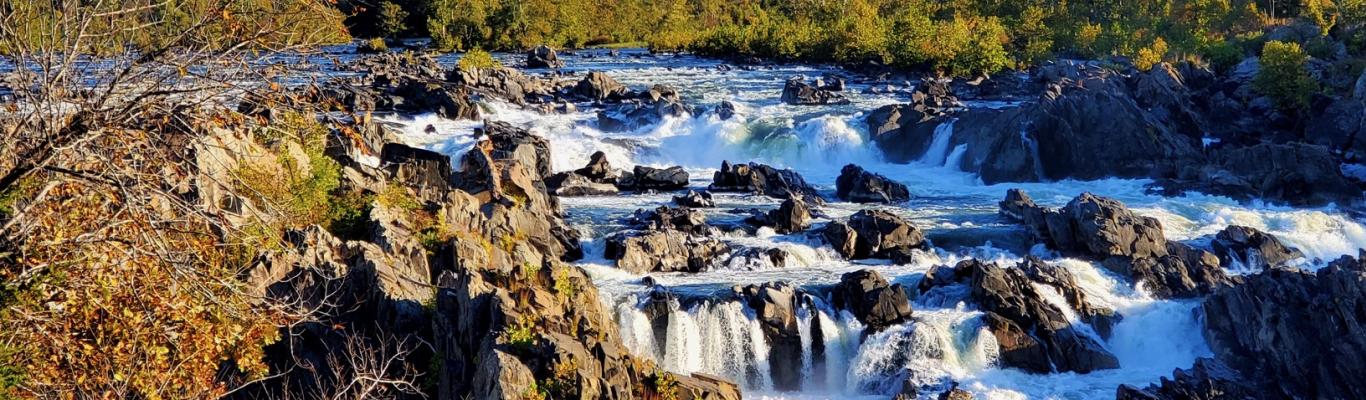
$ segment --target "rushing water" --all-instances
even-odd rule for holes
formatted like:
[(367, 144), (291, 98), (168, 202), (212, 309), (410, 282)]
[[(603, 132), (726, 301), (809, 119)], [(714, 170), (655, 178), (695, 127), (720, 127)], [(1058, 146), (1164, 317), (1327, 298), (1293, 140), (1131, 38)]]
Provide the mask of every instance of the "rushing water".
[[(1301, 262), (1308, 269), (1366, 246), (1366, 227), (1336, 209), (1297, 209), (1257, 204), (1244, 206), (1226, 198), (1198, 195), (1167, 197), (1145, 194), (1143, 180), (1107, 180), (991, 185), (957, 169), (966, 147), (949, 148), (953, 124), (944, 124), (935, 134), (928, 152), (913, 164), (887, 164), (867, 138), (864, 113), (883, 105), (908, 101), (899, 94), (864, 94), (865, 85), (852, 82), (846, 92), (853, 104), (814, 108), (779, 103), (782, 84), (791, 75), (817, 76), (833, 71), (807, 65), (750, 71), (718, 69), (718, 62), (690, 57), (598, 57), (568, 56), (571, 71), (602, 70), (637, 90), (659, 82), (679, 88), (687, 103), (697, 106), (697, 114), (624, 133), (606, 133), (595, 128), (595, 111), (587, 105), (568, 115), (546, 115), (495, 102), (486, 103), (486, 117), (526, 127), (551, 141), (555, 170), (580, 168), (594, 151), (604, 151), (614, 167), (683, 165), (690, 172), (693, 188), (704, 188), (722, 161), (757, 161), (798, 170), (813, 184), (830, 193), (841, 166), (851, 162), (909, 185), (913, 200), (885, 208), (909, 218), (939, 241), (935, 250), (919, 253), (911, 264), (893, 265), (884, 260), (844, 261), (818, 239), (801, 234), (779, 235), (765, 229), (755, 236), (727, 236), (723, 239), (745, 247), (782, 248), (790, 254), (787, 268), (776, 268), (762, 260), (736, 260), (697, 274), (654, 274), (656, 281), (685, 299), (670, 303), (666, 326), (653, 327), (640, 302), (648, 292), (640, 277), (617, 269), (602, 257), (603, 238), (622, 227), (622, 219), (635, 210), (669, 203), (670, 193), (563, 199), (570, 222), (584, 233), (587, 258), (579, 263), (592, 275), (610, 309), (615, 311), (625, 343), (635, 352), (675, 372), (703, 372), (739, 381), (749, 398), (885, 398), (906, 382), (934, 387), (952, 381), (984, 398), (1113, 398), (1117, 384), (1147, 384), (1210, 353), (1195, 315), (1198, 302), (1153, 299), (1124, 280), (1086, 261), (1059, 258), (1040, 248), (1025, 249), (992, 240), (1010, 225), (996, 217), (996, 204), (1010, 187), (1024, 187), (1041, 205), (1060, 206), (1084, 190), (1121, 200), (1137, 212), (1160, 219), (1169, 238), (1200, 245), (1228, 224), (1248, 225), (1273, 234), (1307, 254)], [(862, 326), (851, 315), (832, 309), (820, 295), (844, 273), (870, 267), (911, 288), (929, 268), (973, 257), (1012, 265), (1030, 252), (1071, 270), (1091, 299), (1124, 315), (1104, 345), (1119, 358), (1121, 368), (1084, 374), (1068, 373), (1034, 375), (998, 366), (995, 339), (981, 324), (981, 313), (966, 301), (963, 287), (939, 288), (914, 298), (915, 320), (865, 337)], [(751, 309), (727, 296), (732, 286), (785, 280), (818, 295), (799, 311), (801, 392), (778, 393), (773, 390), (769, 347)], [(406, 125), (404, 138), (412, 143), (457, 156), (469, 147), (477, 122), (420, 117), (395, 120)], [(775, 207), (776, 200), (745, 195), (717, 194), (718, 208), (705, 210), (710, 221), (739, 220), (729, 209)], [(842, 219), (867, 206), (836, 202), (823, 207), (817, 226), (830, 219)], [(725, 122), (706, 110), (725, 100), (736, 104), (737, 117)], [(1068, 316), (1084, 332), (1093, 332), (1074, 316)], [(968, 107), (1011, 105), (979, 103)], [(430, 124), (438, 133), (423, 133)]]

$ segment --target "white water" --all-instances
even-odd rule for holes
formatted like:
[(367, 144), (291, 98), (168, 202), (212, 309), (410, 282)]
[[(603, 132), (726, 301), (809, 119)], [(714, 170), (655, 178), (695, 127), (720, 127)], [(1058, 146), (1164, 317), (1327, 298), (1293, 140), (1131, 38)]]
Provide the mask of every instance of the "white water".
[[(659, 284), (692, 300), (672, 307), (665, 337), (657, 337), (637, 301), (648, 291), (638, 276), (618, 270), (602, 257), (602, 238), (621, 228), (620, 220), (635, 210), (670, 203), (670, 193), (562, 199), (569, 221), (584, 233), (587, 258), (580, 262), (615, 311), (624, 341), (631, 350), (675, 372), (705, 372), (733, 379), (744, 387), (746, 398), (803, 399), (866, 397), (884, 399), (907, 379), (920, 386), (953, 382), (985, 399), (1050, 398), (1112, 398), (1118, 384), (1147, 385), (1210, 354), (1193, 313), (1199, 303), (1153, 299), (1129, 283), (1086, 261), (1049, 258), (1073, 273), (1092, 302), (1118, 310), (1124, 317), (1104, 345), (1118, 357), (1122, 368), (1089, 373), (1029, 374), (996, 365), (994, 338), (981, 327), (981, 314), (953, 288), (942, 288), (915, 300), (915, 320), (863, 338), (864, 327), (850, 316), (823, 305), (799, 311), (801, 393), (774, 393), (770, 373), (774, 361), (751, 309), (718, 296), (733, 286), (781, 281), (818, 292), (838, 281), (840, 274), (873, 267), (893, 281), (912, 287), (929, 268), (974, 257), (1013, 265), (1031, 250), (982, 245), (918, 253), (912, 263), (894, 265), (884, 260), (844, 261), (818, 239), (763, 231), (755, 237), (727, 236), (722, 239), (739, 246), (784, 249), (790, 254), (788, 268), (775, 268), (765, 260), (735, 259), (698, 274), (653, 274)], [(704, 188), (721, 161), (758, 161), (795, 169), (820, 189), (830, 191), (842, 165), (852, 162), (908, 185), (914, 199), (890, 210), (908, 218), (932, 234), (960, 229), (995, 230), (1010, 224), (996, 217), (996, 204), (1010, 187), (1024, 188), (1040, 205), (1061, 206), (1084, 190), (1121, 200), (1140, 214), (1160, 219), (1168, 238), (1202, 246), (1214, 233), (1232, 224), (1253, 226), (1274, 235), (1307, 254), (1300, 264), (1310, 269), (1366, 246), (1366, 226), (1336, 208), (1298, 209), (1262, 204), (1241, 204), (1222, 197), (1195, 195), (1171, 198), (1145, 194), (1146, 181), (1117, 179), (990, 185), (958, 169), (968, 148), (951, 145), (952, 124), (940, 125), (920, 163), (886, 164), (868, 138), (864, 112), (907, 99), (860, 93), (866, 85), (850, 84), (851, 106), (794, 107), (777, 102), (784, 79), (793, 74), (819, 75), (821, 70), (809, 67), (751, 71), (718, 71), (710, 61), (687, 58), (600, 59), (569, 59), (570, 66), (604, 70), (631, 87), (663, 82), (678, 87), (688, 103), (708, 107), (725, 100), (736, 104), (737, 117), (724, 121), (706, 110), (622, 134), (598, 131), (592, 107), (566, 115), (545, 115), (500, 103), (489, 103), (485, 117), (521, 125), (550, 140), (555, 170), (580, 168), (594, 151), (604, 151), (614, 167), (682, 165), (692, 176), (692, 188)], [(466, 151), (477, 122), (422, 117), (402, 121), (405, 141), (453, 155)], [(718, 209), (703, 210), (711, 222), (742, 219), (727, 209), (772, 208), (777, 202), (763, 197), (717, 193)], [(828, 218), (841, 219), (870, 206), (833, 202), (821, 208)], [(1022, 132), (1021, 142), (1036, 152), (1038, 144)], [(820, 357), (813, 353), (818, 340), (825, 347)], [(437, 129), (436, 135), (422, 132), (429, 123)], [(1036, 156), (1035, 174), (1043, 175)], [(1050, 256), (1045, 249), (1034, 249), (1038, 255)]]

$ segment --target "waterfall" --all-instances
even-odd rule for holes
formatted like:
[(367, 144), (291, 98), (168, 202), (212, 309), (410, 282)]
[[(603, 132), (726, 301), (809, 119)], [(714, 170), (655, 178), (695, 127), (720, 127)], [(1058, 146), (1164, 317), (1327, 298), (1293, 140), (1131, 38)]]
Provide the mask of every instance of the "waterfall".
[(967, 143), (957, 145), (949, 155), (945, 161), (944, 166), (956, 170), (961, 169), (962, 158), (965, 154), (967, 150)]
[(1039, 145), (1035, 139), (1030, 136), (1027, 130), (1021, 128), (1020, 135), (1021, 141), (1030, 152), (1033, 162), (1033, 171), (1036, 177), (1040, 180), (1044, 180), (1044, 172), (1040, 155)]
[(920, 162), (925, 164), (938, 166), (944, 164), (948, 156), (948, 152), (953, 133), (953, 125), (956, 120), (951, 119), (938, 125), (934, 130), (931, 142), (922, 156)]

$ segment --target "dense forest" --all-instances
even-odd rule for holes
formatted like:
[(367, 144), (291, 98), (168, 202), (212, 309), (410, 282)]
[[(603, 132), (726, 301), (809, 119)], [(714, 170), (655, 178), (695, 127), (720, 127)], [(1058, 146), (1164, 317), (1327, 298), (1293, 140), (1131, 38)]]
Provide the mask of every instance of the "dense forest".
[[(1261, 49), (1263, 28), (1301, 18), (1315, 22), (1324, 37), (1331, 35), (1348, 44), (1348, 53), (1359, 54), (1366, 43), (1366, 33), (1357, 29), (1366, 18), (1366, 0), (1161, 0), (1151, 1), (1095, 0), (1075, 2), (1052, 0), (1003, 1), (999, 0), (838, 0), (623, 0), (517, 1), (495, 0), (387, 0), (374, 7), (343, 3), (353, 35), (365, 37), (430, 36), (443, 50), (521, 49), (540, 44), (569, 48), (616, 43), (647, 43), (653, 50), (686, 50), (715, 55), (749, 55), (779, 59), (856, 63), (870, 61), (902, 67), (930, 68), (958, 74), (998, 71), (1055, 57), (1095, 58), (1112, 55), (1128, 56), (1141, 67), (1161, 59), (1201, 58), (1224, 68)], [(1301, 44), (1310, 54), (1335, 52), (1330, 39)]]

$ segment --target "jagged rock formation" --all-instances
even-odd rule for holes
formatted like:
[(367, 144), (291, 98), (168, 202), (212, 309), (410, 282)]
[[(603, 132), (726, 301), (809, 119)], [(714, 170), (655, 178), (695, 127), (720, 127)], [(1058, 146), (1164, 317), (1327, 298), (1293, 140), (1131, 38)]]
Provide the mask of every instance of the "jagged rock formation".
[(700, 192), (689, 190), (686, 194), (673, 197), (673, 202), (680, 206), (694, 208), (708, 208), (715, 207), (715, 204), (709, 191), (705, 191)]
[(1232, 284), (1234, 280), (1224, 273), (1217, 257), (1210, 253), (1181, 243), (1167, 241), (1159, 222), (1155, 219), (1134, 214), (1118, 201), (1083, 193), (1062, 208), (1055, 210), (1038, 206), (1022, 191), (1011, 189), (1000, 205), (1002, 215), (1020, 222), (1030, 230), (1037, 241), (1066, 254), (1089, 258), (1097, 261), (1107, 268), (1144, 284), (1145, 288), (1158, 297), (1190, 297), (1208, 293), (1219, 287)]
[(862, 210), (850, 217), (847, 222), (834, 221), (826, 225), (822, 233), (827, 242), (831, 244), (839, 254), (849, 259), (882, 258), (891, 258), (896, 261), (913, 249), (923, 249), (928, 247), (922, 231), (910, 222), (894, 214), (880, 210)]
[(839, 93), (833, 86), (822, 86), (823, 82), (819, 78), (814, 85), (805, 82), (805, 77), (795, 76), (788, 79), (785, 83), (781, 98), (784, 103), (796, 105), (829, 105), (848, 104), (849, 100)]
[(803, 200), (796, 199), (785, 199), (779, 208), (770, 211), (766, 214), (762, 214), (746, 219), (746, 222), (759, 226), (772, 227), (775, 232), (782, 234), (801, 232), (807, 228), (812, 218), (810, 210)]
[(836, 197), (848, 201), (862, 203), (890, 203), (903, 202), (910, 199), (910, 193), (906, 186), (890, 179), (883, 175), (869, 172), (854, 164), (848, 164), (842, 168), (841, 173), (836, 181)]
[(840, 281), (835, 287), (832, 294), (836, 308), (849, 310), (859, 321), (868, 326), (872, 333), (896, 324), (908, 321), (912, 318), (912, 309), (904, 288), (899, 284), (891, 284), (879, 273), (869, 268), (842, 275)]
[(748, 164), (731, 164), (727, 161), (723, 161), (720, 170), (715, 173), (709, 189), (718, 192), (744, 192), (762, 194), (781, 199), (794, 198), (799, 198), (810, 204), (818, 205), (825, 204), (813, 187), (808, 184), (798, 173), (790, 169), (780, 170), (767, 165), (752, 162)]
[(623, 190), (648, 191), (655, 190), (664, 191), (681, 190), (688, 186), (689, 175), (680, 165), (661, 169), (637, 164), (631, 172), (621, 174), (617, 181), (618, 187)]
[(1296, 249), (1288, 246), (1270, 234), (1245, 226), (1232, 225), (1219, 232), (1211, 243), (1215, 254), (1219, 256), (1222, 265), (1230, 268), (1235, 265), (1242, 265), (1248, 268), (1263, 270), (1271, 268), (1287, 267), (1289, 262), (1304, 257), (1303, 253)]
[(552, 69), (565, 67), (565, 63), (560, 59), (555, 51), (549, 47), (544, 45), (539, 45), (527, 52), (525, 63), (528, 68), (550, 68)]
[(1068, 299), (1068, 305), (1086, 318), (1108, 327), (1118, 320), (1113, 311), (1101, 309), (1089, 303), (1066, 271), (1032, 259), (1014, 268), (1006, 268), (973, 260), (962, 261), (950, 271), (945, 267), (936, 267), (920, 285), (922, 292), (939, 285), (954, 284), (968, 284), (971, 298), (986, 313), (985, 322), (997, 339), (1003, 365), (1037, 373), (1060, 371), (1086, 372), (1119, 367), (1117, 358), (1105, 349), (1100, 338), (1083, 325), (1075, 325), (1068, 321), (1062, 310), (1047, 301), (1040, 290), (1057, 289)]

